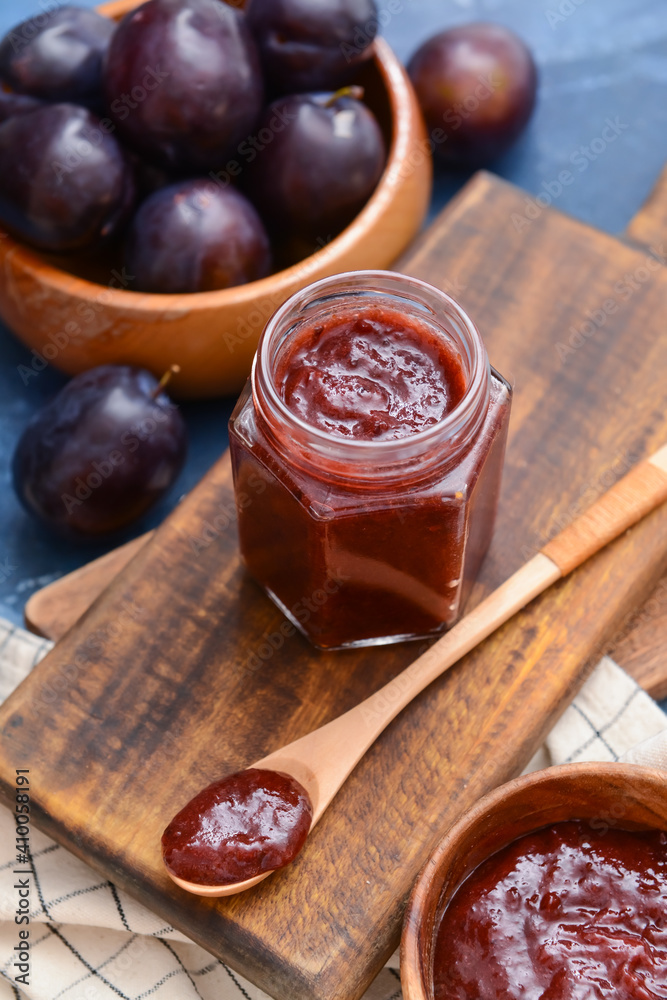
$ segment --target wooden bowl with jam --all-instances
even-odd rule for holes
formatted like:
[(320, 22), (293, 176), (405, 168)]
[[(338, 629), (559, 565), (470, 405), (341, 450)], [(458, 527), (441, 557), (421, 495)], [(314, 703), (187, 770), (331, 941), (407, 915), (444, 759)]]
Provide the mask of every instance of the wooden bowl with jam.
[[(453, 935), (437, 937), (451, 905), (450, 917), (457, 918), (455, 896), (467, 878), (476, 873), (463, 889), (470, 897), (484, 881), (493, 864), (508, 873), (510, 861), (504, 861), (510, 852), (520, 853), (520, 844), (532, 845), (534, 838), (518, 840), (561, 823), (555, 830), (573, 831), (575, 819), (583, 832), (576, 845), (586, 851), (589, 838), (597, 852), (621, 850), (614, 845), (628, 834), (641, 847), (645, 842), (642, 838), (658, 838), (664, 862), (663, 876), (667, 879), (667, 853), (664, 836), (654, 831), (667, 831), (667, 772), (630, 764), (595, 763), (564, 765), (529, 774), (508, 783), (490, 793), (464, 815), (437, 846), (415, 884), (406, 910), (401, 945), (401, 978), (404, 1000), (448, 1000), (468, 995), (463, 985), (448, 990), (436, 970), (450, 963), (453, 970), (462, 953)], [(533, 899), (537, 926), (541, 907), (562, 905), (557, 892)], [(520, 979), (518, 955), (526, 954), (516, 936), (517, 945), (506, 966), (515, 983)], [(475, 981), (487, 974), (483, 966), (492, 961), (476, 962), (474, 952), (466, 951), (466, 960)], [(507, 875), (495, 900), (496, 908), (508, 913), (514, 908), (503, 893)], [(553, 961), (553, 938), (541, 950), (546, 962)], [(597, 935), (615, 936), (605, 917), (604, 927), (595, 929)], [(596, 906), (595, 887), (584, 887), (592, 908)], [(473, 920), (480, 920), (481, 906), (476, 902)], [(458, 923), (449, 925), (467, 934), (459, 915)], [(562, 861), (557, 875), (562, 878), (566, 868)], [(660, 975), (667, 976), (667, 955), (665, 963)], [(569, 941), (571, 948), (581, 943)], [(481, 989), (479, 995), (490, 996)], [(498, 996), (512, 995), (501, 991)]]
[[(54, 258), (30, 249), (4, 234), (0, 242), (0, 316), (25, 344), (56, 367), (72, 375), (100, 364), (121, 363), (143, 366), (160, 376), (171, 363), (181, 366), (172, 388), (179, 398), (209, 397), (238, 391), (247, 377), (260, 333), (272, 313), (295, 291), (328, 275), (364, 268), (384, 268), (393, 262), (417, 234), (427, 212), (431, 189), (432, 166), (425, 128), (410, 81), (401, 63), (383, 39), (376, 39), (373, 58), (360, 74), (366, 102), (375, 114), (387, 139), (388, 161), (377, 188), (361, 212), (344, 231), (314, 255), (261, 280), (223, 290), (188, 294), (146, 294), (108, 285), (112, 266), (95, 269), (84, 259)], [(115, 20), (138, 5), (138, 0), (118, 0), (98, 9)]]

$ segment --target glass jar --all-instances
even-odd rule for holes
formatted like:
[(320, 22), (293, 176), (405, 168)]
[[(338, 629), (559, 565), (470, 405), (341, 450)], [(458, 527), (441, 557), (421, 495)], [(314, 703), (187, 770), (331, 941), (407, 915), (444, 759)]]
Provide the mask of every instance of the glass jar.
[[(498, 499), (512, 394), (510, 385), (491, 367), (479, 332), (460, 306), (448, 295), (419, 280), (393, 272), (363, 271), (337, 275), (320, 281), (295, 294), (272, 316), (261, 338), (250, 379), (230, 419), (230, 440), (242, 555), (249, 572), (296, 627), (318, 648), (337, 648), (377, 644), (434, 636), (452, 625), (460, 615), (491, 539)], [(465, 389), (459, 403), (437, 423), (399, 439), (371, 440), (337, 436), (302, 420), (283, 403), (276, 384), (277, 365), (293, 338), (332, 316), (357, 315), (377, 306), (397, 312), (410, 327), (430, 330), (429, 335), (446, 339), (465, 375)]]

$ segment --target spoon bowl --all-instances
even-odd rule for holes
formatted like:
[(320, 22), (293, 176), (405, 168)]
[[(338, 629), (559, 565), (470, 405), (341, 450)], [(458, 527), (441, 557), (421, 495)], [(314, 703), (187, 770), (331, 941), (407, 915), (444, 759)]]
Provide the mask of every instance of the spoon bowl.
[[(323, 803), (318, 777), (313, 768), (297, 757), (287, 752), (291, 748), (287, 747), (276, 752), (249, 766), (249, 768), (277, 771), (289, 775), (297, 780), (306, 791), (313, 807), (313, 815), (308, 835), (325, 811), (328, 801)], [(270, 869), (254, 877), (240, 881), (222, 885), (209, 885), (192, 882), (178, 877), (167, 868), (167, 873), (172, 881), (182, 889), (192, 894), (210, 898), (231, 896), (252, 888), (279, 869)]]
[(277, 869), (270, 869), (264, 873), (249, 879), (243, 881), (220, 886), (212, 885), (204, 885), (191, 882), (181, 879), (172, 873), (168, 871), (168, 875), (177, 886), (192, 894), (204, 897), (221, 897), (234, 895), (245, 891), (253, 887), (273, 873)]

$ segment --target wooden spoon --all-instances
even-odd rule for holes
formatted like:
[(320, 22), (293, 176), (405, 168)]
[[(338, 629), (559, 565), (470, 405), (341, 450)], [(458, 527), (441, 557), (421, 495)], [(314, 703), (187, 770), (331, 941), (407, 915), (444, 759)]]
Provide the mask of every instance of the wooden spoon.
[[(384, 729), (422, 690), (552, 584), (566, 575), (661, 504), (667, 499), (667, 444), (648, 459), (638, 464), (587, 511), (573, 522), (401, 673), (374, 694), (331, 722), (265, 757), (249, 767), (284, 772), (296, 778), (309, 794), (313, 807), (312, 829), (357, 764)], [(202, 896), (226, 896), (245, 891), (270, 875), (269, 871), (250, 879), (222, 886), (200, 885), (169, 875), (183, 889)]]

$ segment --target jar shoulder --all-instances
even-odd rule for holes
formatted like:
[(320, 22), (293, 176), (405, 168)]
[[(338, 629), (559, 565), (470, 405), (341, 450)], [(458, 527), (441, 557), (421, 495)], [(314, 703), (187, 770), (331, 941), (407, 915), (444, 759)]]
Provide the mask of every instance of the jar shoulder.
[(454, 463), (433, 471), (421, 481), (405, 484), (399, 483), (370, 485), (365, 489), (330, 480), (324, 471), (319, 475), (306, 472), (298, 466), (290, 464), (274, 447), (258, 421), (249, 384), (244, 390), (230, 419), (230, 443), (236, 468), (241, 464), (241, 450), (246, 453), (245, 462), (252, 458), (260, 472), (278, 483), (311, 511), (322, 504), (342, 517), (362, 511), (379, 510), (397, 506), (413, 506), (422, 500), (437, 497), (443, 502), (461, 502), (471, 495), (497, 439), (505, 436), (511, 407), (512, 388), (505, 378), (492, 368), (491, 373), (488, 410), (480, 431), (465, 453)]

